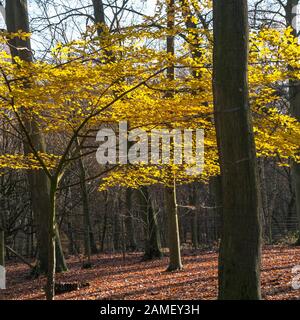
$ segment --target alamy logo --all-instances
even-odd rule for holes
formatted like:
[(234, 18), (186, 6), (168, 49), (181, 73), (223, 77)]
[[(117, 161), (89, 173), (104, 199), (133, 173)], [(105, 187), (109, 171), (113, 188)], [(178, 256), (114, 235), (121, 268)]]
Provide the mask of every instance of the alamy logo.
[(297, 5), (293, 7), (292, 11), (293, 15), (292, 26), (298, 33), (300, 30), (300, 5)]
[(140, 164), (144, 165), (148, 164), (157, 165), (169, 165), (173, 164), (177, 165), (186, 164), (186, 173), (189, 175), (198, 175), (202, 173), (204, 165), (204, 129), (193, 130), (189, 129), (175, 129), (171, 130), (165, 129), (154, 129), (149, 132), (141, 129), (128, 130), (128, 123), (124, 121), (119, 123), (118, 129), (104, 128), (99, 131), (96, 138), (96, 142), (101, 142), (96, 154), (97, 163), (104, 165), (109, 164)]
[(292, 274), (294, 275), (292, 281), (292, 288), (295, 290), (299, 290), (300, 288), (300, 265), (295, 266), (292, 270)]
[(0, 265), (0, 289), (6, 289), (6, 271), (4, 267)]

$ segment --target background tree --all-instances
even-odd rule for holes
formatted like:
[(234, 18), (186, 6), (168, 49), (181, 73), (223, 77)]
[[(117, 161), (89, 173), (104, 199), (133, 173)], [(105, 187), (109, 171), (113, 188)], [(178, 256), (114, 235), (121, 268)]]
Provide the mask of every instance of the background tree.
[[(38, 261), (37, 272), (47, 272), (48, 268), (48, 244), (49, 240), (48, 229), (48, 223), (51, 206), (49, 202), (50, 187), (48, 178), (44, 171), (40, 171), (32, 170), (28, 175), (32, 207), (37, 224)], [(6, 19), (8, 32), (14, 33), (20, 30), (23, 32), (29, 32), (29, 26), (27, 4), (26, 0), (15, 0), (6, 2)], [(46, 153), (46, 148), (45, 140), (39, 129), (36, 119), (28, 117), (24, 111), (22, 118), (32, 144), (36, 151)], [(13, 59), (17, 57), (28, 62), (32, 62), (33, 58), (31, 49), (30, 38), (24, 40), (19, 38), (15, 38), (10, 41), (10, 48)], [(56, 241), (57, 251), (56, 267), (57, 271), (63, 271), (67, 270), (60, 242), (59, 232), (56, 227)], [(24, 139), (24, 148), (25, 154), (31, 153), (32, 149), (30, 143)], [(30, 86), (30, 83), (24, 83), (24, 86)]]
[[(165, 202), (165, 211), (168, 216), (168, 226), (169, 248), (170, 259), (168, 269), (166, 270), (170, 271), (181, 270), (182, 268), (180, 242), (178, 212), (176, 189), (175, 177), (174, 179), (173, 187), (166, 187), (164, 192)], [(168, 32), (170, 33), (167, 37), (167, 53), (171, 56), (175, 57), (175, 38), (173, 34), (175, 25), (175, 0), (167, 0), (167, 24)], [(170, 82), (175, 81), (175, 68), (173, 64), (167, 68), (167, 77)], [(173, 94), (171, 90), (165, 94), (167, 98), (171, 98)], [(172, 175), (171, 171), (169, 175)], [(174, 145), (176, 143), (173, 141)]]

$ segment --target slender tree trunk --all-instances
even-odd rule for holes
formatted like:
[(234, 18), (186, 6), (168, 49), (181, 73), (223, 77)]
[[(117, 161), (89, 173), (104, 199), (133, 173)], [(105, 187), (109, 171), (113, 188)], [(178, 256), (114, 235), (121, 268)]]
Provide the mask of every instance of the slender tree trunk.
[(100, 251), (103, 252), (104, 252), (104, 247), (107, 230), (108, 220), (108, 193), (109, 192), (105, 191), (105, 197), (104, 195), (105, 201), (105, 210), (104, 214), (103, 225), (101, 237), (100, 246)]
[(191, 212), (191, 234), (192, 246), (194, 249), (198, 249), (199, 245), (198, 240), (198, 215), (196, 210), (195, 210)]
[(181, 260), (180, 242), (179, 229), (178, 214), (178, 210), (176, 198), (176, 191), (175, 187), (173, 188), (167, 188), (167, 186), (164, 190), (165, 200), (165, 209), (167, 213), (168, 217), (168, 236), (169, 250), (170, 258), (169, 265), (167, 270), (170, 271), (180, 270), (183, 268)]
[[(31, 195), (31, 200), (34, 217), (36, 221), (38, 254), (38, 272), (46, 273), (48, 265), (48, 231), (49, 227), (47, 223), (48, 218), (51, 214), (50, 191), (50, 185), (47, 176), (43, 170), (31, 170), (28, 174), (28, 178)], [(17, 32), (21, 30), (24, 32), (29, 32), (29, 26), (27, 4), (27, 0), (14, 0), (6, 2), (6, 20), (8, 32)], [(46, 149), (45, 141), (43, 136), (39, 130), (38, 124), (35, 119), (28, 119), (24, 112), (23, 119), (26, 130), (28, 132), (30, 140), (36, 151), (45, 153)], [(29, 39), (23, 40), (19, 38), (15, 38), (10, 41), (10, 48), (12, 57), (18, 57), (23, 60), (28, 62), (32, 62), (32, 56), (30, 40)], [(62, 264), (57, 266), (57, 269), (62, 271), (68, 269), (63, 259), (58, 259)], [(24, 141), (24, 150), (25, 154), (32, 153), (27, 140)], [(63, 256), (63, 252), (61, 250), (59, 255)], [(57, 247), (61, 248), (60, 243)], [(17, 48), (23, 48), (20, 50)]]
[[(164, 193), (165, 211), (168, 217), (168, 241), (170, 257), (169, 265), (167, 270), (170, 271), (178, 270), (182, 269), (180, 246), (179, 224), (178, 219), (178, 209), (176, 201), (176, 187), (174, 182), (174, 188), (166, 187), (164, 189)], [(167, 27), (170, 32), (174, 29), (175, 21), (175, 0), (169, 0), (167, 4)], [(173, 35), (169, 35), (167, 38), (167, 53), (175, 57), (175, 39)], [(175, 69), (174, 65), (170, 65), (167, 69), (167, 77), (169, 81), (174, 81), (175, 77)], [(173, 90), (166, 93), (166, 98), (172, 98), (174, 94)]]
[(76, 252), (76, 246), (74, 240), (73, 228), (71, 222), (68, 222), (67, 225), (67, 233), (69, 241), (68, 252), (70, 255), (74, 255)]
[(245, 300), (261, 298), (260, 283), (260, 271), (261, 249), (260, 206), (254, 137), (249, 104), (247, 67), (248, 59), (248, 44), (249, 40), (247, 0), (213, 0), (214, 18), (214, 97), (216, 129), (221, 169), (223, 217), (223, 226), (219, 260), (219, 299)]
[(267, 187), (265, 173), (265, 160), (263, 157), (259, 162), (259, 170), (260, 182), (262, 198), (262, 230), (263, 239), (267, 239), (268, 243), (272, 243), (272, 231), (270, 234), (269, 223), (270, 212), (268, 209), (268, 204)]
[(131, 251), (135, 251), (137, 249), (137, 245), (136, 241), (135, 234), (134, 222), (132, 212), (132, 189), (128, 188), (126, 190), (126, 199), (125, 214), (125, 218), (124, 223), (125, 223), (127, 246), (127, 250)]
[(78, 149), (78, 153), (80, 157), (78, 160), (79, 170), (80, 182), (80, 186), (82, 198), (83, 217), (84, 233), (84, 240), (85, 254), (88, 260), (87, 264), (90, 265), (91, 263), (91, 254), (96, 254), (98, 250), (97, 249), (92, 228), (91, 221), (89, 205), (88, 194), (86, 183), (86, 171), (82, 157), (82, 153), (80, 147), (80, 143), (77, 138), (76, 145)]
[[(298, 220), (298, 231), (299, 235), (297, 240), (296, 245), (300, 245), (300, 163), (293, 162), (291, 171), (292, 179), (295, 195), (295, 200), (296, 212)], [(291, 80), (290, 83), (290, 104), (291, 114), (300, 122), (300, 82)], [(297, 31), (293, 22), (296, 17), (297, 11), (292, 9), (300, 4), (299, 0), (287, 0), (287, 4), (285, 8), (286, 12), (286, 18), (287, 26), (293, 27), (293, 33), (296, 38), (297, 36)]]
[(125, 228), (125, 224), (124, 217), (125, 216), (121, 215), (121, 244), (122, 253), (123, 261), (125, 261), (126, 257), (126, 243)]
[(56, 255), (56, 247), (55, 243), (57, 228), (55, 221), (55, 217), (56, 213), (55, 214), (56, 204), (56, 193), (57, 185), (56, 181), (52, 181), (50, 191), (51, 215), (50, 213), (49, 218), (48, 227), (49, 225), (48, 233), (49, 237), (48, 248), (48, 268), (47, 277), (46, 292), (46, 296), (47, 300), (53, 300), (55, 295), (55, 277)]
[[(198, 240), (198, 213), (196, 209), (191, 211), (190, 215), (191, 235), (192, 246), (194, 249), (198, 249), (199, 245)], [(197, 199), (197, 187), (193, 184), (192, 184), (189, 191), (190, 191), (190, 203), (191, 205), (196, 207)]]
[(119, 193), (118, 197), (115, 202), (115, 208), (113, 224), (113, 247), (115, 251), (119, 252), (122, 248), (122, 237), (121, 239), (122, 233), (122, 227), (121, 223), (122, 223), (120, 215), (121, 210), (121, 206), (120, 201), (121, 203), (120, 195)]

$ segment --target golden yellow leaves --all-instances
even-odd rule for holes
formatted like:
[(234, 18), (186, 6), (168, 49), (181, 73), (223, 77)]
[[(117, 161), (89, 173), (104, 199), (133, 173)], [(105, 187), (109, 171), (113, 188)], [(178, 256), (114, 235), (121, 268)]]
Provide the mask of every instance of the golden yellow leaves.
[[(5, 155), (0, 155), (0, 168), (2, 169), (29, 170), (33, 170), (40, 169), (42, 168), (41, 164), (38, 159), (34, 154), (22, 155), (24, 154), (3, 154)], [(60, 157), (56, 155), (50, 154), (40, 153), (39, 151), (38, 156), (44, 163), (48, 169), (53, 169), (56, 165), (56, 164)]]
[[(199, 36), (179, 24), (175, 29), (176, 34), (182, 33), (187, 36), (188, 44), (180, 47), (175, 58), (168, 55), (160, 44), (169, 33), (166, 29), (153, 30), (145, 24), (137, 27), (123, 28), (119, 34), (103, 33), (102, 37), (96, 37), (88, 32), (82, 38), (65, 46), (59, 43), (53, 51), (53, 61), (49, 63), (36, 62), (28, 63), (17, 60), (15, 65), (9, 61), (9, 55), (3, 51), (0, 56), (2, 72), (0, 82), (0, 116), (14, 121), (14, 112), (21, 113), (29, 118), (34, 117), (46, 136), (72, 135), (81, 124), (85, 122), (85, 130), (98, 128), (104, 123), (113, 125), (121, 120), (128, 120), (131, 127), (149, 130), (153, 128), (205, 128), (205, 169), (201, 176), (188, 177), (184, 166), (160, 167), (162, 166), (128, 166), (120, 167), (105, 178), (102, 188), (116, 184), (136, 187), (143, 185), (161, 183), (170, 185), (174, 177), (177, 183), (186, 183), (196, 180), (206, 181), (209, 177), (219, 173), (218, 158), (214, 125), (212, 86), (212, 45), (207, 39), (207, 31), (198, 30)], [(253, 112), (258, 156), (276, 157), (297, 159), (300, 138), (298, 122), (278, 110), (277, 105), (281, 98), (276, 89), (291, 78), (299, 79), (300, 48), (289, 29), (285, 31), (271, 30), (263, 30), (257, 34), (252, 34), (249, 67), (249, 74), (251, 105)], [(32, 155), (27, 157), (19, 155), (1, 155), (0, 164), (2, 168), (26, 169), (41, 168), (38, 159)], [(152, 75), (174, 63), (176, 71), (176, 80), (170, 82), (161, 71), (156, 77), (146, 80)], [(59, 157), (41, 155), (49, 168), (54, 168)], [(174, 93), (172, 98), (165, 98), (167, 90)], [(191, 47), (194, 51), (197, 44), (197, 55), (191, 54)], [(189, 2), (196, 7), (194, 0)], [(293, 65), (294, 71), (287, 67)], [(170, 170), (174, 176), (169, 175)]]
[(16, 38), (26, 41), (29, 37), (30, 39), (31, 33), (27, 33), (22, 31), (23, 30), (18, 30), (18, 32), (14, 33), (9, 33), (6, 31), (2, 30), (1, 32), (0, 30), (0, 43), (4, 43), (6, 44), (8, 40)]

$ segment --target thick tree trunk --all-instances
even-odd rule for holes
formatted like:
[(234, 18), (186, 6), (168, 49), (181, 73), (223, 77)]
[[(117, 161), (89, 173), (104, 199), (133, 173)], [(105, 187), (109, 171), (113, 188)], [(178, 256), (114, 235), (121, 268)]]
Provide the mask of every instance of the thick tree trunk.
[(100, 37), (103, 31), (103, 27), (105, 23), (105, 19), (103, 1), (101, 0), (92, 0), (94, 12), (95, 23), (98, 24), (97, 33)]
[(142, 187), (140, 191), (138, 191), (138, 198), (140, 210), (142, 211), (142, 216), (144, 221), (145, 237), (145, 245), (144, 260), (150, 260), (160, 258), (162, 257), (160, 236), (157, 219), (149, 196), (148, 187), (144, 186), (146, 187)]
[[(38, 272), (46, 273), (48, 264), (48, 230), (49, 228), (48, 223), (49, 219), (48, 218), (51, 214), (50, 191), (50, 185), (48, 177), (43, 170), (31, 170), (28, 174), (28, 178), (31, 195), (31, 199), (32, 207), (36, 224), (38, 255)], [(6, 2), (6, 19), (8, 32), (17, 32), (21, 30), (24, 32), (29, 32), (29, 26), (27, 4), (27, 0), (14, 0)], [(24, 124), (29, 136), (30, 140), (36, 151), (44, 153), (46, 150), (45, 139), (39, 131), (38, 125), (34, 119), (29, 120), (24, 112), (23, 118)], [(32, 62), (32, 55), (30, 41), (29, 39), (25, 40), (19, 38), (15, 38), (10, 41), (10, 48), (12, 57), (18, 57), (25, 61)], [(63, 258), (57, 260), (63, 264), (57, 265), (57, 270), (68, 270)], [(26, 139), (24, 142), (24, 154), (33, 153)], [(63, 257), (63, 252), (61, 251), (58, 253)], [(57, 247), (61, 248), (60, 242)], [(22, 47), (22, 50), (17, 49)]]
[[(298, 239), (296, 243), (296, 245), (300, 245), (300, 164), (295, 162), (292, 165), (291, 176), (292, 174), (292, 181), (294, 189), (295, 195), (295, 202), (296, 212), (298, 220)], [(291, 82), (290, 93), (290, 102), (292, 115), (299, 121), (300, 121), (300, 83)]]
[(215, 217), (214, 223), (215, 233), (215, 240), (219, 239), (221, 234), (220, 230), (220, 226), (222, 219), (222, 191), (221, 178), (220, 176), (211, 177), (209, 181), (209, 190), (212, 201), (212, 204)]
[(148, 209), (147, 207), (148, 235), (148, 241), (144, 257), (150, 259), (158, 258), (162, 258), (163, 254), (161, 250), (161, 244), (159, 228), (157, 218), (152, 201), (149, 198)]
[(295, 163), (294, 163), (292, 167), (292, 173), (293, 185), (294, 183), (296, 209), (298, 220), (298, 239), (296, 243), (296, 245), (300, 246), (300, 165)]
[[(300, 245), (300, 164), (294, 162), (292, 165), (292, 172), (291, 170), (292, 179), (295, 195), (295, 200), (296, 212), (298, 220), (298, 225), (299, 235), (297, 240), (296, 245)], [(290, 80), (290, 102), (291, 114), (300, 122), (300, 82)], [(293, 33), (296, 38), (297, 35), (297, 31), (295, 28), (294, 21), (296, 17), (297, 12), (294, 8), (299, 4), (299, 0), (288, 0), (285, 8), (286, 12), (286, 18), (287, 26), (293, 27)]]
[(247, 0), (213, 0), (214, 18), (214, 92), (215, 118), (221, 170), (222, 188), (223, 226), (219, 260), (219, 299), (231, 299), (238, 300), (261, 299), (260, 282), (261, 240), (258, 180), (253, 130), (249, 105), (247, 69), (248, 57), (248, 44), (249, 40)]

